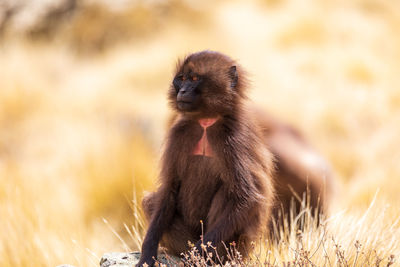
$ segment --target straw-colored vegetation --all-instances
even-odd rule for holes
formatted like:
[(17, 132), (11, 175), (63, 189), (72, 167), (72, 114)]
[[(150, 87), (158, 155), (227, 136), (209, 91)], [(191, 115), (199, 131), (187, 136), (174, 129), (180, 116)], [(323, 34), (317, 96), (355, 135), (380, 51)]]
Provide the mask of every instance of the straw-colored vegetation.
[(168, 112), (165, 96), (176, 58), (189, 52), (204, 49), (219, 50), (239, 60), (252, 76), (253, 86), (250, 97), (258, 105), (300, 128), (331, 163), (336, 173), (338, 188), (331, 215), (318, 230), (311, 221), (303, 232), (295, 231), (280, 233), (288, 237), (279, 243), (267, 242), (261, 237), (249, 264), (269, 264), (284, 266), (398, 266), (400, 259), (400, 140), (400, 4), (396, 1), (366, 0), (287, 1), (281, 0), (255, 1), (136, 1), (122, 8), (112, 8), (97, 4), (78, 5), (79, 10), (58, 24), (42, 22), (23, 31), (16, 21), (0, 34), (0, 266), (53, 266), (64, 263), (80, 266), (98, 266), (99, 258), (106, 251), (137, 250), (145, 231), (141, 214), (137, 206), (144, 190), (154, 190), (158, 169), (158, 163)]

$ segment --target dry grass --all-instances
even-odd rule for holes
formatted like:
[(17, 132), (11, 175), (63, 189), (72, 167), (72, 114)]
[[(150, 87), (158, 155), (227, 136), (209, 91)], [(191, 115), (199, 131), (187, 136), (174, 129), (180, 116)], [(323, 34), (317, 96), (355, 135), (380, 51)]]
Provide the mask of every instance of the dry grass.
[[(338, 178), (338, 189), (331, 215), (323, 227), (316, 228), (311, 221), (303, 231), (284, 231), (286, 242), (273, 243), (263, 240), (258, 244), (248, 265), (309, 266), (388, 266), (394, 256), (398, 266), (400, 254), (399, 214), (400, 142), (400, 25), (399, 4), (395, 1), (362, 0), (352, 1), (269, 1), (206, 2), (199, 6), (172, 0), (180, 8), (162, 15), (144, 26), (140, 16), (130, 20), (136, 9), (128, 9), (120, 14), (103, 9), (89, 17), (80, 15), (49, 41), (33, 41), (8, 33), (9, 37), (0, 44), (0, 230), (0, 266), (54, 266), (65, 262), (79, 266), (98, 266), (99, 258), (105, 251), (138, 250), (145, 227), (137, 203), (144, 190), (153, 190), (158, 170), (158, 160), (168, 114), (165, 96), (176, 57), (196, 50), (209, 48), (227, 53), (238, 59), (252, 75), (253, 87), (250, 97), (259, 105), (302, 129), (332, 164)], [(95, 41), (112, 30), (113, 24), (128, 38), (109, 40), (98, 49), (79, 41), (83, 36)], [(96, 28), (89, 28), (90, 36), (79, 30), (87, 23)], [(140, 6), (148, 12), (157, 12), (146, 6)], [(139, 26), (129, 31), (131, 23)], [(103, 23), (119, 18), (111, 24)]]
[[(245, 258), (237, 251), (235, 243), (225, 244), (228, 262), (224, 262), (224, 257), (219, 256), (212, 244), (203, 244), (204, 251), (199, 251), (194, 247), (187, 253), (183, 254), (183, 261), (185, 266), (207, 266), (207, 263), (217, 266), (344, 266), (390, 266), (396, 263), (396, 256), (390, 252), (398, 250), (398, 242), (400, 235), (398, 227), (400, 217), (394, 222), (390, 221), (385, 211), (377, 211), (375, 205), (376, 197), (365, 213), (351, 217), (342, 213), (323, 219), (321, 223), (317, 225), (304, 201), (302, 211), (297, 217), (292, 214), (285, 220), (286, 224), (279, 229), (275, 229), (274, 236), (279, 236), (279, 239), (262, 238), (253, 244), (253, 251)], [(211, 248), (211, 253), (206, 254), (206, 247)], [(381, 229), (379, 234), (370, 229)], [(177, 264), (172, 258), (170, 263)], [(372, 224), (365, 224), (372, 221)], [(382, 246), (384, 241), (384, 249)]]

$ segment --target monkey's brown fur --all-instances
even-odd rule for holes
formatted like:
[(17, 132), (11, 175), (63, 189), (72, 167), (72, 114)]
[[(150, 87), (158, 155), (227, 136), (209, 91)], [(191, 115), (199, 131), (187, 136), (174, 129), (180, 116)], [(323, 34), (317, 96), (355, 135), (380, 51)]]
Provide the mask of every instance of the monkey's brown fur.
[[(138, 266), (144, 263), (153, 264), (152, 257), (156, 256), (159, 240), (169, 253), (177, 255), (189, 249), (187, 240), (193, 242), (200, 250), (201, 219), (204, 223), (204, 243), (210, 241), (217, 246), (220, 254), (225, 254), (220, 241), (227, 243), (234, 241), (239, 244), (239, 250), (245, 257), (249, 249), (250, 241), (257, 239), (270, 223), (271, 217), (277, 219), (281, 209), (285, 214), (289, 211), (291, 199), (295, 196), (301, 197), (308, 187), (311, 207), (315, 208), (319, 205), (324, 208), (326, 195), (325, 188), (329, 188), (329, 170), (325, 169), (326, 164), (297, 131), (268, 115), (253, 108), (246, 108), (246, 97), (247, 81), (245, 73), (237, 63), (225, 55), (216, 52), (204, 51), (189, 56), (177, 64), (176, 77), (183, 73), (194, 73), (204, 78), (205, 82), (201, 92), (200, 108), (191, 112), (182, 112), (177, 102), (177, 90), (172, 85), (169, 92), (169, 100), (172, 108), (178, 113), (171, 122), (171, 126), (162, 160), (161, 185), (157, 192), (147, 195), (143, 200), (143, 208), (150, 223), (142, 248), (142, 256)], [(212, 156), (200, 155), (193, 155), (193, 151), (203, 134), (203, 129), (198, 122), (205, 118), (218, 118), (206, 131), (208, 142), (212, 150)], [(232, 83), (234, 78), (229, 71), (232, 66), (236, 66), (236, 81)], [(274, 165), (276, 172), (273, 178)]]
[(302, 202), (311, 209), (312, 215), (316, 215), (318, 220), (319, 214), (327, 212), (329, 202), (332, 197), (334, 189), (334, 184), (332, 172), (329, 165), (309, 143), (303, 135), (298, 130), (287, 124), (275, 118), (269, 113), (263, 112), (258, 109), (254, 109), (254, 115), (263, 132), (265, 143), (274, 156), (275, 165), (274, 182), (276, 197), (272, 216), (281, 227), (283, 220), (291, 212), (296, 215), (300, 212)]
[[(250, 241), (256, 239), (269, 220), (273, 201), (272, 170), (272, 156), (263, 144), (260, 128), (253, 121), (244, 107), (246, 89), (246, 78), (244, 72), (236, 62), (224, 55), (216, 52), (204, 51), (189, 56), (177, 65), (177, 73), (195, 73), (205, 78), (201, 95), (201, 107), (195, 112), (180, 112), (169, 132), (163, 157), (160, 177), (161, 185), (158, 191), (147, 196), (143, 201), (143, 209), (151, 222), (142, 247), (142, 256), (138, 265), (153, 264), (152, 257), (156, 256), (159, 240), (169, 253), (177, 255), (189, 249), (187, 240), (194, 243), (200, 249), (201, 219), (204, 223), (204, 243), (210, 242), (219, 248), (219, 253), (224, 254), (221, 243), (235, 241), (238, 245), (239, 250), (244, 256), (249, 249)], [(207, 138), (214, 154), (212, 157), (191, 154), (202, 135), (203, 131), (198, 120), (202, 118), (219, 118), (216, 122), (207, 129)], [(176, 101), (177, 93), (172, 85), (168, 96), (172, 108), (178, 110)], [(235, 65), (238, 79), (233, 85), (229, 70)]]

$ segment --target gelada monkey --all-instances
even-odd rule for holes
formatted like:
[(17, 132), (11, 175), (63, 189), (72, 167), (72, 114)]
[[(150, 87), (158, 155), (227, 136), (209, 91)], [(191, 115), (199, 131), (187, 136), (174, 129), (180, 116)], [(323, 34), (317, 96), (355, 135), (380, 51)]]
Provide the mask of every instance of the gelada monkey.
[[(293, 185), (292, 190), (303, 190), (307, 180), (302, 174), (292, 173), (292, 168), (298, 167), (287, 154), (286, 149), (291, 149), (291, 145), (304, 142), (292, 140), (299, 138), (283, 125), (274, 122), (249, 106), (246, 100), (247, 83), (246, 74), (239, 64), (224, 54), (211, 51), (202, 51), (188, 56), (177, 64), (176, 72), (168, 94), (170, 105), (177, 114), (169, 130), (161, 163), (160, 186), (158, 190), (145, 196), (142, 203), (143, 209), (150, 222), (142, 247), (142, 253), (138, 266), (145, 264), (153, 265), (160, 241), (170, 254), (178, 256), (189, 249), (188, 241), (194, 243), (198, 250), (202, 251), (201, 244), (211, 242), (217, 249), (219, 255), (223, 256), (226, 252), (222, 242), (228, 244), (234, 241), (239, 252), (244, 256), (249, 251), (251, 241), (257, 240), (262, 232), (266, 230), (273, 213), (278, 214), (277, 210), (287, 207), (274, 201), (276, 195), (278, 201), (286, 201), (285, 194), (293, 198), (293, 192), (289, 190), (275, 193), (275, 187), (279, 190), (288, 183)], [(283, 148), (279, 148), (280, 132), (285, 133), (284, 141), (289, 143)], [(281, 179), (281, 175), (285, 179), (274, 187), (274, 181)], [(272, 152), (276, 154), (278, 162), (274, 163)], [(306, 144), (298, 149), (300, 155), (302, 149), (307, 150)], [(202, 229), (201, 220), (203, 224), (203, 240), (200, 240)], [(308, 173), (307, 166), (302, 172)], [(274, 177), (275, 164), (277, 169)]]

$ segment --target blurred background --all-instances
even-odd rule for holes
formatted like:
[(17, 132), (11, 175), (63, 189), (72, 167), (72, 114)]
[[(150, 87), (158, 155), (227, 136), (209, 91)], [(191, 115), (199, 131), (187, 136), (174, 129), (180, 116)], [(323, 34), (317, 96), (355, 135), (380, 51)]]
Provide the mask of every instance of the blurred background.
[[(385, 211), (385, 222), (392, 223), (399, 217), (400, 191), (400, 2), (385, 0), (268, 0), (248, 1), (136, 0), (0, 0), (0, 266), (54, 266), (65, 262), (79, 266), (97, 266), (102, 253), (110, 251), (137, 250), (142, 238), (144, 225), (137, 203), (145, 190), (154, 190), (159, 167), (158, 162), (169, 113), (166, 100), (166, 92), (171, 81), (176, 60), (194, 51), (209, 49), (223, 52), (238, 60), (251, 75), (252, 85), (250, 97), (255, 104), (299, 128), (329, 161), (335, 171), (339, 186), (336, 204), (338, 210), (352, 214), (365, 212), (376, 194), (376, 209)], [(399, 244), (393, 253), (400, 253)]]

